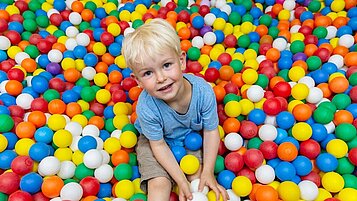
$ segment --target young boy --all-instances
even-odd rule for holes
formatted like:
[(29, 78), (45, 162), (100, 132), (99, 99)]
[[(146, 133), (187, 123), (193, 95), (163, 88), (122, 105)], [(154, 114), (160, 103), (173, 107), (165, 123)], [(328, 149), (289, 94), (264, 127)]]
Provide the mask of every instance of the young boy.
[[(140, 87), (144, 89), (139, 97), (136, 109), (137, 115), (135, 126), (141, 134), (139, 138), (136, 150), (141, 176), (141, 186), (145, 192), (147, 187), (148, 201), (169, 201), (173, 181), (179, 186), (179, 201), (192, 200), (189, 179), (200, 178), (199, 190), (202, 190), (205, 185), (211, 188), (215, 193), (218, 201), (221, 193), (223, 200), (227, 200), (228, 195), (225, 189), (218, 184), (214, 176), (214, 169), (219, 143), (218, 121), (216, 101), (214, 93), (211, 87), (204, 79), (188, 74), (183, 74), (182, 70), (186, 69), (186, 53), (181, 50), (179, 37), (171, 25), (163, 19), (153, 19), (125, 37), (122, 49), (122, 53), (126, 61), (127, 66), (131, 68), (133, 72), (131, 76), (135, 79)], [(199, 132), (203, 129), (203, 162), (198, 173), (187, 178), (181, 169), (169, 147), (177, 145), (184, 146), (185, 135), (193, 131)], [(202, 161), (202, 152), (193, 153)]]

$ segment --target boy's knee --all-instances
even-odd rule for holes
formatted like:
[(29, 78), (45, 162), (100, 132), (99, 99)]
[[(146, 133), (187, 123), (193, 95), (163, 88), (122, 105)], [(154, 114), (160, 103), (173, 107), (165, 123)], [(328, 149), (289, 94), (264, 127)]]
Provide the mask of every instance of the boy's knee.
[(172, 185), (170, 180), (168, 178), (164, 177), (155, 177), (157, 178), (150, 179), (148, 182), (148, 187), (151, 189), (163, 189), (170, 188), (171, 190)]

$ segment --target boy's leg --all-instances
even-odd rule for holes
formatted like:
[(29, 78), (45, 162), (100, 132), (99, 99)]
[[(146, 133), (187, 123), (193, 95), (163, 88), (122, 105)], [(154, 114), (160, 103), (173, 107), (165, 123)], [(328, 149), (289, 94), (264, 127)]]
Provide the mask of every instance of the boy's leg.
[(165, 201), (169, 200), (170, 194), (172, 189), (172, 185), (170, 180), (165, 177), (155, 177), (157, 178), (150, 179), (148, 182), (148, 201)]

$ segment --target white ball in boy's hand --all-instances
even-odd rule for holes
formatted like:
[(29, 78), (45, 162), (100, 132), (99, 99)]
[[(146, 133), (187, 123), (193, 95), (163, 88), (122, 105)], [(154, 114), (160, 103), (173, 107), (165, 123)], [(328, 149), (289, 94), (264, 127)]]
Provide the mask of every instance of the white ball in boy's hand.
[[(197, 179), (192, 180), (190, 184), (190, 188), (191, 192), (196, 193), (194, 192), (199, 192), (198, 187), (199, 187), (200, 179), (197, 178)], [(207, 194), (209, 190), (207, 186), (204, 186), (204, 187), (201, 193), (203, 193), (205, 195)]]
[(227, 189), (228, 197), (229, 195), (229, 200), (227, 201), (241, 201), (241, 198), (237, 195), (234, 193), (232, 189)]
[(192, 193), (193, 199), (189, 201), (208, 201), (208, 200), (207, 196), (203, 193), (199, 192), (194, 192)]

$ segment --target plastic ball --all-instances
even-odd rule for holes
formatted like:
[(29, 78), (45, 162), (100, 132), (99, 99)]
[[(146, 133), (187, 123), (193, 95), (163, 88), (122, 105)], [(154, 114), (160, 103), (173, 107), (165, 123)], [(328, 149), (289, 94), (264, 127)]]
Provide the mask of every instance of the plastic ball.
[(20, 181), (20, 189), (26, 192), (33, 194), (38, 192), (41, 188), (41, 187), (43, 180), (41, 176), (39, 174), (32, 172), (33, 173), (29, 173), (23, 176)]
[(190, 132), (192, 133), (187, 134), (184, 141), (184, 144), (186, 148), (192, 151), (196, 151), (200, 149), (203, 145), (203, 141), (202, 137), (199, 133), (195, 132)]
[(344, 186), (345, 183), (342, 176), (337, 173), (333, 172), (328, 172), (322, 176), (322, 186), (328, 191), (332, 193), (336, 193), (342, 190)]
[(82, 153), (86, 153), (88, 151), (92, 149), (96, 149), (97, 145), (97, 142), (95, 138), (91, 136), (87, 135), (89, 136), (84, 136), (79, 140), (78, 144), (78, 148)]
[(316, 159), (316, 164), (318, 168), (322, 171), (327, 172), (333, 171), (337, 168), (338, 164), (338, 160), (332, 154), (328, 153), (321, 153)]
[(102, 166), (102, 159), (103, 161), (102, 155), (100, 151), (95, 149), (91, 149), (84, 153), (83, 162), (85, 166), (91, 169), (93, 169), (98, 168), (101, 164)]
[(117, 196), (118, 197), (128, 199), (134, 194), (134, 187), (133, 183), (129, 180), (122, 180), (118, 182), (115, 187), (115, 193)]
[[(67, 179), (71, 178), (75, 175), (76, 165), (71, 161), (62, 161), (60, 165), (60, 168), (58, 173), (56, 174), (63, 179)], [(74, 162), (76, 157), (74, 153), (73, 158), (73, 160)]]
[(207, 196), (203, 193), (199, 192), (193, 192), (192, 195), (193, 199), (192, 197), (192, 201), (208, 201), (208, 200)]
[(337, 198), (341, 200), (348, 201), (353, 201), (357, 195), (357, 190), (352, 188), (345, 188), (343, 189), (338, 193)]
[(258, 85), (252, 85), (252, 86), (248, 88), (247, 93), (247, 98), (253, 102), (259, 102), (264, 96), (264, 91), (262, 87)]
[(252, 190), (252, 184), (250, 180), (247, 177), (243, 176), (238, 176), (233, 180), (232, 185), (232, 189), (235, 194), (241, 197), (244, 197), (250, 194)]
[(273, 141), (275, 140), (277, 136), (277, 132), (276, 128), (272, 125), (268, 124), (265, 124), (261, 126), (259, 130), (258, 134), (261, 140), (266, 141)]
[(80, 200), (82, 198), (83, 194), (83, 189), (80, 184), (79, 184), (75, 182), (71, 182), (64, 185), (60, 192), (60, 198), (63, 200)]
[(41, 188), (41, 192), (47, 197), (50, 198), (54, 198), (59, 196), (61, 190), (64, 185), (64, 183), (62, 179), (60, 177), (56, 176), (51, 176), (44, 178)]
[(187, 153), (186, 149), (182, 146), (173, 146), (172, 145), (171, 150), (177, 162), (179, 163), (181, 160)]
[(58, 173), (60, 169), (60, 162), (56, 157), (52, 156), (48, 156), (41, 161), (38, 166), (38, 173), (43, 176), (47, 176), (54, 175)]
[(69, 131), (61, 129), (55, 132), (53, 136), (53, 142), (57, 147), (61, 147), (62, 148), (70, 146), (72, 142), (72, 135)]
[(263, 184), (268, 184), (274, 181), (275, 177), (275, 172), (273, 168), (271, 166), (267, 165), (263, 165), (259, 167), (258, 167), (255, 172), (255, 176), (257, 180), (258, 181)]
[(278, 190), (279, 197), (283, 200), (299, 200), (300, 196), (300, 190), (298, 186), (298, 185), (291, 181), (283, 181), (279, 186), (277, 190)]
[(196, 156), (188, 154), (181, 159), (180, 163), (180, 167), (185, 174), (190, 175), (191, 175), (197, 172), (199, 168), (200, 164), (199, 161)]
[(228, 153), (224, 160), (224, 165), (225, 163), (226, 169), (227, 169), (231, 171), (236, 173), (242, 169), (244, 165), (243, 157), (238, 153), (234, 152)]
[(95, 178), (100, 182), (102, 183), (106, 183), (110, 181), (113, 177), (114, 174), (113, 169), (110, 165), (106, 164), (102, 164), (102, 165), (95, 169), (94, 174)]
[[(198, 186), (199, 188), (200, 179), (195, 179), (190, 182), (190, 186), (191, 192), (199, 192)], [(200, 192), (203, 193), (205, 195), (207, 194), (209, 190), (207, 186), (204, 186), (203, 190)]]
[(243, 143), (243, 138), (237, 133), (230, 133), (226, 135), (224, 141), (225, 146), (228, 150), (233, 151), (239, 150), (242, 147)]
[(308, 157), (302, 156), (297, 156), (297, 157), (292, 163), (294, 166), (296, 170), (296, 174), (299, 176), (305, 176), (309, 174), (312, 170), (312, 164)]
[(251, 148), (253, 149), (248, 149), (243, 155), (244, 162), (249, 168), (254, 169), (255, 169), (262, 165), (264, 158), (264, 157), (261, 151), (257, 149), (255, 149)]

